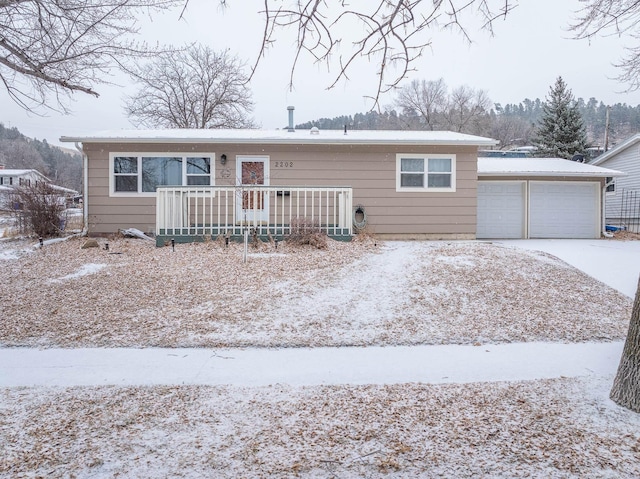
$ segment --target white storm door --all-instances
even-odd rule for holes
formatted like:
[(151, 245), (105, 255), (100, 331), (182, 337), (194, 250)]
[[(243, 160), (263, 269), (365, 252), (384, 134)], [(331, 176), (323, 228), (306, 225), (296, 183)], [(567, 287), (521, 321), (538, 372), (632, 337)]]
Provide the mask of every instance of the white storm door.
[(263, 186), (268, 186), (269, 170), (269, 157), (257, 156), (238, 156), (236, 163), (236, 184), (237, 188), (236, 199), (236, 221), (240, 222), (257, 223), (261, 223), (268, 222), (269, 216), (269, 194), (264, 190)]

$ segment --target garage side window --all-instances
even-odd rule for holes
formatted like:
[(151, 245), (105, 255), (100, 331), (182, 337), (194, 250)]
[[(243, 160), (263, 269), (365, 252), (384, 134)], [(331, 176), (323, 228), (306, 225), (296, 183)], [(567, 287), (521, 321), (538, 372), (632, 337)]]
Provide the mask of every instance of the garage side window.
[(455, 192), (456, 183), (455, 180), (455, 174), (456, 162), (455, 155), (430, 155), (398, 154), (396, 168), (396, 191), (401, 192)]
[(611, 193), (611, 194), (615, 193), (616, 189), (615, 188), (615, 178), (611, 177), (606, 177), (605, 184), (606, 182), (606, 193)]
[(200, 156), (195, 156), (179, 154), (115, 154), (110, 154), (110, 195), (119, 196), (154, 196), (158, 186), (205, 186), (212, 185), (214, 181), (213, 167), (215, 155), (211, 154)]

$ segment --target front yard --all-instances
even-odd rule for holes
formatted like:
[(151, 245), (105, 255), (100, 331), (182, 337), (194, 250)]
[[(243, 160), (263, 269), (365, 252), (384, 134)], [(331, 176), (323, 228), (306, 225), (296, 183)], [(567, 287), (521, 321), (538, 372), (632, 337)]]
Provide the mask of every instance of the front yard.
[[(4, 242), (0, 256), (3, 283), (0, 346), (5, 347), (268, 347), (428, 344), (477, 344), (534, 341), (573, 342), (622, 340), (626, 335), (632, 300), (549, 255), (480, 242), (330, 243), (329, 250), (266, 246), (243, 263), (241, 246), (209, 243), (158, 248), (141, 240), (109, 240), (109, 248), (80, 249), (85, 240), (72, 240), (25, 253), (7, 252), (16, 245)], [(38, 387), (0, 389), (0, 478), (226, 477), (388, 478), (455, 477), (634, 478), (640, 476), (640, 416), (618, 407), (607, 398), (612, 378), (585, 373), (585, 377), (464, 384), (321, 385), (302, 387), (280, 384), (264, 387), (168, 385), (164, 386)]]
[(0, 346), (75, 347), (272, 347), (490, 343), (536, 341), (582, 342), (619, 340), (625, 337), (630, 315), (630, 299), (549, 255), (479, 242), (351, 243), (330, 242), (328, 250), (266, 246), (243, 262), (241, 245), (227, 247), (215, 242), (159, 248), (142, 240), (127, 239), (111, 240), (108, 248), (81, 249), (84, 239), (52, 244), (16, 259), (3, 261), (3, 322), (0, 331)]

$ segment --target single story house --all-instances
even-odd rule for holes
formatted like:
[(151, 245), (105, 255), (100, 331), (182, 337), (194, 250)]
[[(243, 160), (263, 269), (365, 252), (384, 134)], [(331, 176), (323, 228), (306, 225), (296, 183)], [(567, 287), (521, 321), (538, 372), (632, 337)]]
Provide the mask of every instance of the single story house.
[[(478, 148), (496, 145), (493, 139), (445, 131), (346, 131), (296, 130), (292, 128), (279, 130), (153, 130), (109, 131), (93, 135), (61, 137), (62, 142), (74, 142), (84, 155), (85, 221), (90, 235), (108, 235), (130, 226), (155, 235), (159, 245), (169, 239), (185, 241), (222, 235), (238, 236), (249, 227), (259, 234), (284, 235), (302, 223), (315, 225), (334, 237), (350, 237), (353, 232), (364, 229), (382, 238), (427, 239), (473, 239), (477, 237), (600, 237), (602, 216), (593, 212), (600, 207), (605, 177), (619, 173), (595, 167), (572, 168), (529, 163), (541, 171), (517, 170), (478, 161)], [(551, 228), (537, 230), (538, 213), (546, 215), (539, 222), (557, 221), (552, 214), (568, 200), (579, 210), (585, 197), (590, 202), (585, 214), (591, 222), (589, 227), (575, 231), (565, 216)], [(514, 211), (510, 212), (507, 226), (497, 226), (505, 217), (496, 213), (502, 203), (510, 208), (517, 189), (521, 195), (519, 229), (512, 224)], [(485, 158), (492, 161), (531, 162), (526, 158)], [(510, 192), (506, 197), (494, 187), (502, 184)], [(538, 198), (553, 198), (538, 207)], [(588, 193), (581, 193), (579, 186), (586, 186)]]
[(590, 164), (625, 172), (626, 176), (612, 178), (608, 185), (606, 195), (606, 220), (608, 225), (624, 228), (640, 234), (640, 134), (636, 134), (608, 151), (595, 158)]

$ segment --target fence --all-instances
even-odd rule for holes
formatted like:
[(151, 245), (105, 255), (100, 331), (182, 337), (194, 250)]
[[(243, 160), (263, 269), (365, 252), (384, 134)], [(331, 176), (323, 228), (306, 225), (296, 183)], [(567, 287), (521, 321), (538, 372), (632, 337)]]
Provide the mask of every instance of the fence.
[(636, 233), (640, 233), (640, 190), (634, 190), (624, 189), (620, 191), (621, 196), (620, 201), (620, 214), (616, 222), (625, 230)]
[(282, 237), (292, 233), (292, 225), (303, 219), (331, 237), (350, 237), (352, 233), (352, 189), (348, 187), (314, 187), (258, 186), (251, 185), (234, 187), (158, 187), (157, 192), (156, 215), (156, 236), (163, 238), (173, 238), (178, 241), (193, 240), (197, 237), (241, 236), (248, 227), (261, 236)]

